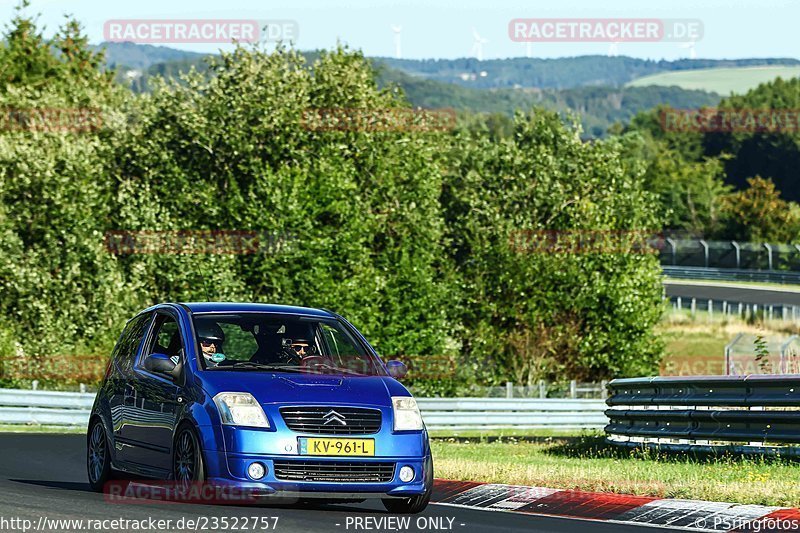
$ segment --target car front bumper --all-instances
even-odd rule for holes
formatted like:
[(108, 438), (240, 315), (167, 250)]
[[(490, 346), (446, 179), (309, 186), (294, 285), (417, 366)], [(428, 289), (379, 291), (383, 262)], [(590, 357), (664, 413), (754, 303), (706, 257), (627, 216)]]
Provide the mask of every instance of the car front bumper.
[[(208, 481), (220, 486), (233, 486), (260, 496), (277, 496), (283, 498), (326, 498), (353, 499), (399, 497), (408, 497), (424, 493), (428, 488), (425, 483), (426, 477), (426, 468), (432, 468), (431, 455), (426, 431), (395, 433), (387, 431), (365, 437), (374, 439), (376, 455), (367, 457), (353, 456), (311, 456), (298, 454), (298, 439), (304, 437), (319, 437), (319, 435), (303, 435), (292, 432), (274, 431), (223, 426), (214, 428), (217, 436), (222, 438), (225, 449), (213, 451), (206, 448), (205, 453)], [(275, 462), (300, 466), (307, 462), (347, 468), (347, 464), (356, 465), (357, 469), (369, 470), (372, 465), (383, 464), (383, 471), (388, 472), (387, 464), (391, 464), (391, 478), (385, 477), (380, 481), (351, 481), (347, 479), (330, 481), (288, 479), (276, 474)], [(248, 467), (255, 462), (262, 463), (267, 473), (259, 480), (252, 479), (248, 474)], [(399, 479), (400, 470), (404, 465), (414, 469), (414, 478), (407, 483)]]

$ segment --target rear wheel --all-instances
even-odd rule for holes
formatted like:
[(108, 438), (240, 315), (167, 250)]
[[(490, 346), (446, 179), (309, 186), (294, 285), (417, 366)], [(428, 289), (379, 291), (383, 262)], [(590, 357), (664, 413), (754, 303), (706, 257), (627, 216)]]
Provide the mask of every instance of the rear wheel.
[(426, 488), (425, 493), (408, 498), (404, 498), (382, 499), (383, 506), (391, 513), (400, 514), (417, 514), (425, 510), (430, 501), (432, 494), (434, 476), (432, 459), (428, 458), (425, 462), (425, 486)]
[(173, 458), (173, 474), (175, 481), (184, 484), (189, 484), (195, 482), (201, 482), (205, 480), (205, 468), (199, 443), (194, 431), (188, 426), (183, 426), (176, 437)]
[(87, 447), (87, 471), (89, 483), (92, 490), (98, 492), (102, 492), (105, 484), (113, 478), (111, 467), (110, 449), (104, 426), (100, 420), (97, 419), (92, 422), (88, 432)]

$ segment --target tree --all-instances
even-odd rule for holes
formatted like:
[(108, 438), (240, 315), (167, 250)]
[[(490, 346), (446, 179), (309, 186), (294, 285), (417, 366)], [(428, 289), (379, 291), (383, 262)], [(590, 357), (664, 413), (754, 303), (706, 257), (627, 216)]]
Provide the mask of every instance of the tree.
[(559, 253), (546, 248), (538, 253), (527, 253), (514, 243), (521, 230), (557, 232), (565, 236), (577, 233), (619, 236), (626, 230), (655, 231), (661, 226), (655, 211), (655, 196), (645, 191), (640, 177), (622, 163), (619, 142), (582, 143), (577, 129), (564, 127), (557, 114), (538, 111), (529, 116), (517, 115), (514, 138), (496, 143), (464, 133), (455, 140), (447, 162), (448, 173), (443, 193), (448, 241), (459, 278), (463, 304), (458, 308), (466, 362), (489, 377), (510, 378), (513, 371), (530, 382), (540, 378), (598, 379), (653, 372), (661, 356), (661, 345), (651, 329), (660, 317), (661, 301), (660, 269), (653, 253), (620, 253), (620, 249), (580, 249)]
[(765, 179), (758, 176), (746, 179), (750, 188), (726, 196), (724, 200), (724, 209), (728, 215), (729, 224), (728, 233), (734, 239), (753, 242), (788, 243), (796, 242), (800, 235), (800, 220), (797, 216), (797, 211), (791, 208), (791, 204), (781, 198), (781, 194), (770, 179)]

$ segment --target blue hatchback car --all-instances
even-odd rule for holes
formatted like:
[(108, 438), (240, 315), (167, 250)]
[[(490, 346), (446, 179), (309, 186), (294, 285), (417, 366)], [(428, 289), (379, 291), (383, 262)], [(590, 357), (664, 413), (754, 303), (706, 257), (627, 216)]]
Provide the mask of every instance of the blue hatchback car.
[(91, 488), (101, 492), (107, 482), (120, 475), (169, 480), (184, 483), (200, 482), (254, 491), (257, 495), (344, 501), (379, 498), (391, 513), (418, 513), (427, 507), (433, 487), (433, 465), (427, 432), (413, 396), (396, 380), (406, 373), (405, 365), (395, 360), (384, 364), (364, 337), (344, 318), (327, 310), (275, 305), (227, 303), (167, 303), (148, 308), (130, 320), (119, 338), (92, 410), (87, 435), (87, 464)]

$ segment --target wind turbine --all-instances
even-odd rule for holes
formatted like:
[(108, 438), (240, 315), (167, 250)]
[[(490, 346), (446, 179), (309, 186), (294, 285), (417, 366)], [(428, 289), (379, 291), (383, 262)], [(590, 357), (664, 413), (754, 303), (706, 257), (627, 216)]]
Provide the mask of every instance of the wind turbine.
[(695, 41), (692, 41), (681, 44), (681, 48), (684, 48), (689, 49), (690, 59), (696, 59), (697, 56), (695, 48)]
[(391, 28), (394, 34), (395, 56), (398, 60), (401, 58), (401, 36), (402, 26), (394, 26), (394, 24)]
[(473, 45), (472, 52), (475, 56), (478, 61), (483, 61), (483, 45), (489, 42), (488, 39), (483, 38), (478, 34), (477, 30), (473, 28)]
[(610, 43), (608, 51), (608, 56), (610, 57), (614, 57), (618, 56), (619, 51), (619, 47), (620, 41), (614, 41)]

